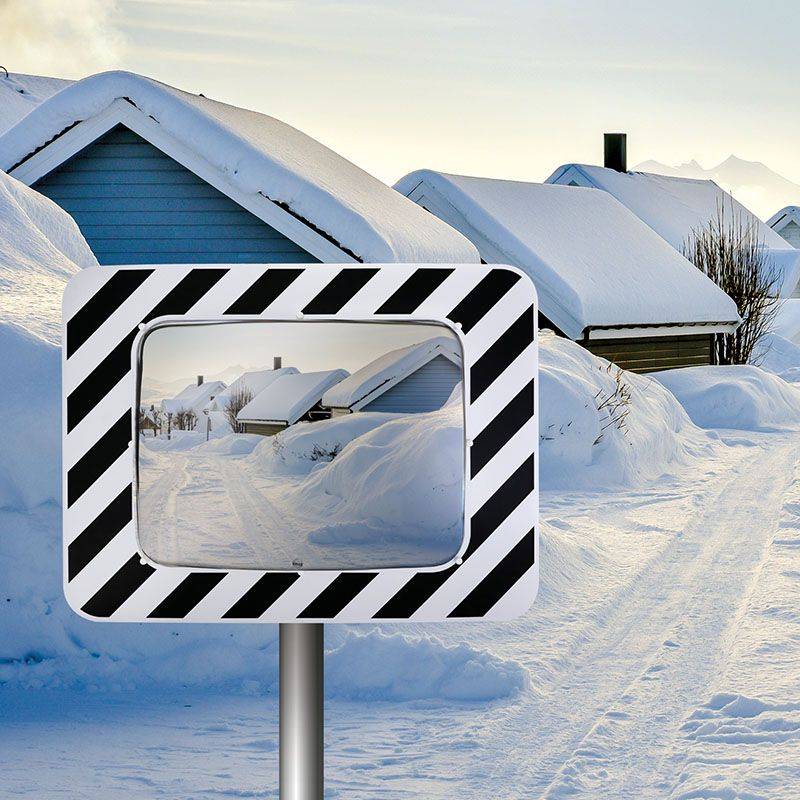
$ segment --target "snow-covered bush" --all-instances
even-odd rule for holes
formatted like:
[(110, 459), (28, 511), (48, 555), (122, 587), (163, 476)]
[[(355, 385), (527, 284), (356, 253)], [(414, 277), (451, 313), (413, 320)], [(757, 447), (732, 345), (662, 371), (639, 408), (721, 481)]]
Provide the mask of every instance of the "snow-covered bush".
[(652, 376), (675, 395), (695, 423), (704, 428), (721, 428), (760, 431), (766, 431), (800, 426), (800, 389), (780, 378), (754, 366), (742, 365), (695, 367), (656, 373)]

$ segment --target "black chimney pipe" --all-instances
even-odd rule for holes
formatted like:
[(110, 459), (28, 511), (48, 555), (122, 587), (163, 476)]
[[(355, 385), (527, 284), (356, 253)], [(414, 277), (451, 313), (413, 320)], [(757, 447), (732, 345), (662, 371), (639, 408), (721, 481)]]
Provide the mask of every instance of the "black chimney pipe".
[(604, 133), (604, 166), (619, 172), (627, 172), (626, 133)]

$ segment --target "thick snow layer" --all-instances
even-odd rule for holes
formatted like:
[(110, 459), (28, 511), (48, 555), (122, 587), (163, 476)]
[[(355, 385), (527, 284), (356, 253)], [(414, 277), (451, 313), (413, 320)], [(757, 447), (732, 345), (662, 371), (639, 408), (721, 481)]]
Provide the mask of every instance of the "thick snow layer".
[(209, 408), (214, 411), (224, 411), (233, 395), (243, 389), (249, 390), (254, 397), (279, 377), (283, 375), (297, 374), (298, 370), (293, 367), (283, 367), (278, 369), (254, 371), (248, 371), (239, 376), (225, 389), (215, 396), (209, 404)]
[(212, 398), (226, 389), (226, 384), (221, 381), (206, 381), (200, 385), (190, 384), (172, 399), (163, 400), (161, 406), (163, 411), (170, 413), (175, 413), (181, 410), (190, 410), (199, 416), (204, 408)]
[(72, 218), (53, 202), (0, 171), (0, 320), (14, 322), (53, 342), (60, 342), (61, 297), (66, 281), (80, 269), (98, 265), (96, 260)]
[(751, 363), (766, 371), (779, 376), (787, 380), (794, 381), (798, 380), (798, 372), (800, 372), (800, 345), (785, 338), (775, 333), (767, 333), (762, 338), (755, 347)]
[(797, 344), (800, 344), (800, 297), (783, 300), (771, 327), (773, 332)]
[(322, 405), (328, 408), (345, 408), (355, 410), (370, 402), (385, 391), (439, 355), (444, 356), (460, 366), (462, 358), (457, 341), (454, 337), (438, 336), (419, 343), (390, 351), (364, 366), (326, 392), (322, 398)]
[(569, 337), (579, 339), (587, 326), (642, 325), (710, 322), (731, 324), (739, 319), (734, 302), (662, 238), (608, 193), (593, 189), (449, 175), (425, 170), (406, 175), (395, 187), (407, 195), (424, 182), (427, 191), (437, 193), (444, 200), (431, 205), (433, 210), (468, 236), (478, 234), (493, 250), (481, 253), (486, 261), (504, 260), (524, 270), (535, 282), (542, 312)]
[(315, 372), (283, 375), (269, 385), (251, 400), (237, 415), (238, 421), (260, 421), (281, 422), (291, 426), (319, 402), (324, 393), (331, 387), (350, 375), (346, 370), (335, 369)]
[(374, 630), (365, 634), (349, 633), (340, 646), (326, 653), (325, 686), (335, 696), (361, 701), (434, 699), (448, 701), (486, 701), (515, 696), (528, 687), (528, 673), (517, 661), (500, 659), (465, 644), (447, 646), (433, 637), (408, 637), (398, 633), (387, 634)]
[(651, 376), (672, 392), (696, 424), (704, 428), (721, 428), (754, 431), (768, 431), (800, 427), (800, 389), (780, 378), (757, 367), (743, 365), (686, 368), (655, 373)]
[[(28, 509), (43, 503), (60, 501), (61, 457), (60, 350), (51, 343), (40, 338), (13, 323), (0, 322), (0, 417), (4, 425), (0, 439), (0, 508)], [(2, 536), (10, 535), (4, 530)]]
[[(706, 435), (695, 427), (673, 395), (648, 377), (622, 371), (571, 341), (544, 331), (540, 335), (540, 373), (539, 377), (540, 415), (540, 480), (543, 488), (569, 489), (643, 484), (680, 467), (692, 457), (707, 453), (710, 443)], [(629, 402), (622, 399), (621, 394), (629, 394)]]
[(64, 79), (13, 73), (6, 76), (4, 72), (0, 77), (0, 135), (13, 126), (34, 108), (60, 90), (73, 83), (73, 81)]
[(769, 250), (772, 263), (783, 276), (781, 296), (789, 297), (800, 281), (800, 253), (789, 245), (782, 237), (712, 181), (636, 172), (623, 173), (603, 167), (571, 164), (560, 167), (548, 179), (547, 183), (558, 183), (572, 168), (590, 185), (608, 192), (633, 212), (678, 250), (682, 250), (693, 231), (704, 227), (717, 216), (719, 207), (723, 207), (728, 215), (738, 215), (749, 224), (754, 226), (758, 237)]
[(464, 237), (350, 162), (294, 128), (272, 117), (193, 95), (139, 75), (117, 71), (94, 75), (69, 86), (36, 108), (0, 139), (0, 168), (7, 170), (75, 123), (96, 116), (117, 99), (124, 98), (154, 120), (190, 150), (222, 171), (239, 189), (252, 195), (260, 194), (285, 207), (365, 262), (423, 262), (478, 263), (478, 253)]

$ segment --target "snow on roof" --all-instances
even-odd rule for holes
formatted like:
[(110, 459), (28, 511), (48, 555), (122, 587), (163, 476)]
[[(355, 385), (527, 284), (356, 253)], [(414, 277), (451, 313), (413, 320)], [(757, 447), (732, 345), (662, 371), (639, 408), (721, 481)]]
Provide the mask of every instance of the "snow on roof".
[(693, 232), (706, 226), (717, 214), (721, 207), (754, 226), (758, 237), (768, 249), (773, 263), (783, 276), (782, 295), (791, 294), (800, 279), (800, 253), (792, 248), (772, 229), (713, 181), (640, 172), (622, 172), (599, 166), (570, 164), (559, 167), (548, 179), (546, 183), (560, 183), (563, 176), (574, 170), (592, 186), (608, 192), (627, 207), (678, 250), (682, 251), (685, 244)]
[(297, 374), (298, 370), (294, 367), (282, 367), (280, 368), (245, 372), (230, 384), (226, 389), (215, 396), (215, 404), (219, 410), (226, 404), (230, 397), (243, 388), (247, 388), (255, 397), (276, 379), (284, 375)]
[(374, 399), (437, 356), (442, 355), (461, 366), (461, 354), (456, 339), (445, 336), (431, 338), (422, 342), (390, 351), (362, 367), (329, 390), (322, 396), (322, 405), (329, 408), (346, 408), (356, 410)]
[(8, 170), (73, 125), (98, 114), (121, 97), (162, 125), (164, 130), (221, 171), (229, 181), (246, 193), (262, 194), (337, 243), (339, 247), (366, 262), (477, 262), (477, 251), (460, 234), (395, 193), (392, 189), (333, 151), (298, 130), (274, 118), (185, 92), (131, 72), (104, 72), (79, 81), (44, 102), (0, 138), (0, 168)]
[(72, 217), (49, 199), (0, 171), (0, 288), (0, 319), (18, 324), (56, 344), (61, 339), (61, 300), (66, 282), (83, 267), (98, 266), (95, 258)]
[(162, 409), (168, 413), (175, 413), (183, 409), (193, 411), (199, 414), (208, 401), (226, 388), (226, 384), (221, 381), (208, 381), (199, 385), (193, 384), (189, 385), (171, 400), (167, 399), (162, 401)]
[(67, 86), (74, 82), (70, 80), (14, 73), (6, 74), (0, 72), (0, 134), (4, 133), (18, 122), (39, 104)]
[(770, 217), (766, 224), (776, 232), (780, 232), (785, 226), (791, 222), (795, 222), (795, 224), (800, 225), (800, 207), (792, 205), (783, 208)]
[(284, 375), (270, 384), (239, 412), (237, 419), (241, 422), (280, 422), (289, 425), (293, 424), (318, 403), (327, 390), (339, 382), (348, 377), (349, 373), (342, 369)]
[[(536, 285), (542, 313), (570, 338), (577, 339), (590, 327), (639, 326), (735, 322), (739, 318), (733, 301), (671, 246), (608, 193), (593, 189), (458, 176), (424, 170), (407, 175), (395, 187), (407, 195), (424, 183), (427, 194), (431, 189), (441, 197), (446, 220), (476, 240), (485, 261), (507, 261), (527, 272)], [(439, 214), (434, 193), (431, 210)]]

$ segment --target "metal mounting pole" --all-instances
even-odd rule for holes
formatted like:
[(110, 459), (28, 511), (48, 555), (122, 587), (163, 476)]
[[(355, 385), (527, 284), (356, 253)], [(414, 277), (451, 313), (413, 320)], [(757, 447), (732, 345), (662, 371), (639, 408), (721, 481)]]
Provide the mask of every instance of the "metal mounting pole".
[(323, 800), (324, 766), (323, 762), (324, 656), (324, 626), (320, 624), (279, 624), (279, 664), (280, 700), (279, 704), (280, 726), (279, 740), (280, 746), (279, 784), (281, 800)]

